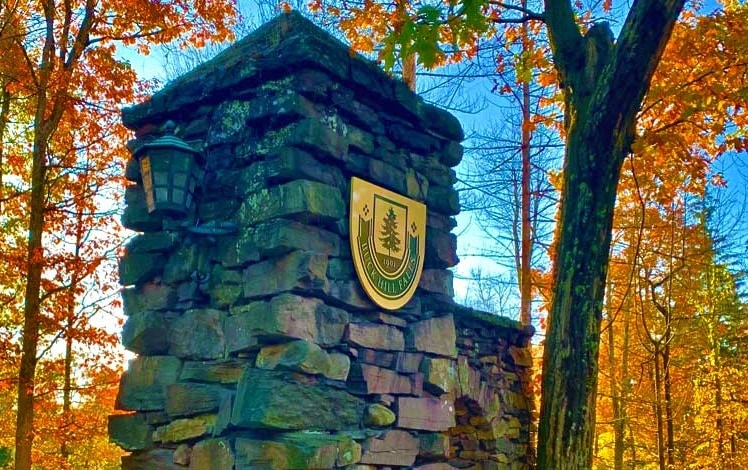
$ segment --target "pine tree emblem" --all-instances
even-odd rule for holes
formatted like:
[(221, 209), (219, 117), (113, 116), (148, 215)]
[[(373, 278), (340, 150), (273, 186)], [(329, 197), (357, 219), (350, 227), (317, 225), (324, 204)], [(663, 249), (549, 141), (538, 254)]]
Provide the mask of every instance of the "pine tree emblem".
[(401, 250), (399, 246), (401, 241), (397, 236), (397, 217), (392, 207), (390, 207), (387, 215), (383, 218), (381, 236), (380, 240), (385, 248), (388, 250), (388, 254), (390, 257), (393, 251), (396, 253)]

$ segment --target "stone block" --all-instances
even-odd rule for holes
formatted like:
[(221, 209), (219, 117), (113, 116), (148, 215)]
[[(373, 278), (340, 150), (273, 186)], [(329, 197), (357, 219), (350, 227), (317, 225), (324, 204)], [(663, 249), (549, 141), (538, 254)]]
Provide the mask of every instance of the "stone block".
[(347, 281), (355, 278), (355, 273), (353, 265), (350, 259), (330, 258), (328, 261), (327, 277), (332, 280), (343, 280)]
[(426, 257), (424, 266), (428, 268), (447, 268), (455, 266), (460, 261), (456, 254), (457, 246), (457, 239), (454, 234), (445, 232), (427, 227), (426, 234)]
[(430, 129), (445, 138), (459, 142), (464, 139), (464, 134), (459, 121), (455, 116), (450, 113), (431, 104), (423, 103), (423, 114)]
[(394, 423), (396, 416), (394, 412), (385, 406), (380, 404), (372, 404), (367, 406), (364, 415), (363, 421), (366, 426), (379, 427), (387, 427)]
[(243, 100), (226, 100), (219, 104), (213, 113), (210, 128), (207, 134), (208, 144), (212, 145), (237, 142), (245, 130), (248, 119), (251, 114), (254, 107), (254, 102)]
[(154, 442), (174, 443), (186, 441), (204, 436), (212, 433), (216, 418), (216, 414), (210, 414), (175, 420), (168, 424), (157, 428), (153, 435)]
[(120, 284), (124, 286), (139, 285), (151, 280), (159, 274), (162, 270), (164, 265), (165, 259), (164, 255), (149, 253), (127, 253), (120, 259), (118, 267), (119, 279)]
[(170, 286), (158, 283), (146, 283), (136, 287), (126, 287), (121, 292), (123, 303), (123, 310), (126, 315), (131, 316), (143, 312), (147, 312), (168, 309), (174, 306), (176, 302), (176, 290)]
[(234, 454), (229, 442), (224, 439), (210, 439), (197, 442), (192, 449), (189, 466), (189, 470), (231, 470), (234, 466)]
[(147, 356), (136, 358), (130, 361), (128, 368), (122, 376), (115, 406), (116, 409), (137, 411), (158, 410), (164, 410), (166, 397), (164, 391), (165, 386), (176, 382), (180, 372), (181, 360), (171, 356)]
[(281, 257), (257, 263), (248, 267), (243, 273), (243, 294), (246, 299), (265, 298), (272, 295), (293, 290), (302, 290), (317, 293), (325, 290), (327, 283), (326, 275), (327, 265), (327, 256), (303, 251), (295, 251)]
[(286, 373), (256, 369), (247, 369), (239, 383), (231, 421), (234, 426), (257, 429), (330, 431), (357, 428), (362, 416), (364, 402), (343, 390), (329, 387), (321, 384), (296, 382)]
[(173, 459), (174, 463), (184, 466), (189, 466), (192, 450), (192, 449), (188, 444), (182, 443), (177, 446), (173, 453)]
[(265, 223), (258, 224), (253, 230), (247, 231), (245, 236), (250, 238), (262, 257), (276, 257), (296, 250), (333, 256), (340, 256), (340, 237), (334, 233), (315, 226), (303, 224), (292, 220), (282, 219), (276, 219)]
[(189, 280), (193, 274), (197, 270), (198, 248), (195, 244), (183, 244), (176, 250), (169, 255), (167, 260), (163, 266), (162, 281), (168, 284), (172, 284), (183, 281)]
[(409, 350), (430, 353), (453, 358), (457, 358), (456, 339), (456, 330), (452, 314), (439, 317), (435, 317), (410, 324), (406, 332), (406, 345)]
[(142, 185), (129, 185), (125, 190), (125, 201), (126, 205), (121, 218), (121, 222), (124, 227), (137, 232), (152, 232), (162, 230), (162, 217), (149, 213), (147, 208), (144, 191)]
[(108, 433), (110, 441), (127, 451), (145, 450), (152, 446), (152, 430), (148, 425), (145, 415), (141, 413), (136, 414), (118, 415), (112, 415), (108, 417)]
[(386, 368), (392, 367), (395, 359), (395, 353), (377, 350), (362, 348), (355, 348), (358, 352), (358, 361), (362, 363), (370, 364)]
[(400, 352), (396, 354), (395, 368), (399, 373), (413, 374), (419, 372), (421, 363), (424, 356), (422, 353), (405, 352)]
[(399, 395), (412, 393), (412, 384), (408, 376), (398, 374), (392, 370), (367, 364), (354, 364), (351, 368), (351, 372), (349, 378), (349, 387), (354, 393), (371, 394), (386, 394)]
[[(458, 467), (453, 466), (448, 463), (443, 463), (438, 462), (434, 463), (430, 463), (418, 466), (413, 468), (413, 470), (453, 470)], [(487, 465), (490, 465), (490, 462), (488, 462)]]
[(248, 365), (246, 362), (237, 360), (226, 360), (224, 361), (187, 361), (183, 364), (179, 380), (184, 381), (229, 384), (237, 384), (243, 371)]
[(348, 343), (366, 348), (391, 351), (403, 351), (405, 346), (404, 336), (401, 330), (396, 327), (384, 324), (362, 323), (350, 323), (347, 327), (345, 334), (345, 339)]
[(345, 116), (347, 120), (363, 129), (367, 130), (373, 134), (383, 134), (384, 128), (375, 110), (354, 98), (354, 93), (348, 88), (340, 87), (332, 91), (332, 100), (339, 112)]
[(398, 397), (398, 404), (397, 413), (398, 415), (397, 426), (401, 428), (441, 432), (446, 431), (451, 427), (455, 426), (455, 413), (453, 400), (449, 398), (436, 398)]
[(345, 327), (348, 322), (348, 313), (340, 309), (328, 306), (318, 299), (287, 294), (283, 294), (274, 298), (269, 302), (256, 302), (232, 309), (232, 315), (226, 321), (227, 349), (229, 353), (250, 349), (256, 349), (259, 342), (274, 342), (291, 339), (302, 339), (324, 346), (332, 346), (338, 344), (342, 338)]
[(371, 321), (399, 327), (404, 328), (407, 326), (407, 321), (404, 319), (392, 314), (380, 311), (376, 311), (365, 315), (365, 317)]
[(515, 365), (522, 367), (533, 367), (533, 362), (532, 353), (529, 348), (522, 348), (514, 346), (510, 346), (509, 353), (513, 360)]
[(267, 346), (261, 349), (257, 357), (256, 366), (261, 369), (272, 370), (287, 370), (300, 372), (312, 375), (321, 375), (334, 380), (346, 380), (351, 363), (347, 355), (340, 354), (330, 355), (316, 344), (305, 340), (296, 340), (291, 342)]
[(366, 132), (359, 128), (351, 125), (346, 125), (346, 133), (345, 137), (350, 148), (368, 155), (374, 153), (375, 148), (374, 137), (368, 132)]
[(299, 122), (286, 143), (306, 150), (322, 159), (330, 159), (340, 161), (344, 161), (348, 154), (348, 143), (342, 135), (343, 129), (338, 129), (340, 133), (335, 130), (337, 122), (326, 118), (326, 122), (320, 119), (315, 119), (309, 118)]
[(234, 305), (241, 299), (243, 293), (242, 280), (242, 274), (237, 270), (226, 269), (225, 267), (219, 264), (215, 264), (210, 277), (207, 292), (211, 300), (211, 306), (219, 308)]
[(286, 433), (271, 441), (254, 439), (240, 438), (236, 439), (236, 470), (262, 469), (273, 470), (302, 470), (339, 468), (354, 464), (361, 459), (361, 446), (347, 436), (305, 432), (303, 433)]
[(191, 309), (173, 321), (169, 337), (170, 347), (170, 354), (187, 359), (218, 359), (223, 357), (225, 349), (224, 322), (227, 315), (225, 311), (210, 309)]
[(445, 269), (423, 269), (419, 283), (419, 288), (429, 292), (443, 295), (450, 298), (454, 297), (453, 278), (453, 273)]
[(269, 220), (277, 218), (291, 218), (301, 222), (318, 224), (331, 222), (346, 216), (346, 205), (343, 200), (339, 189), (332, 186), (309, 180), (298, 180), (253, 193), (247, 196), (240, 208), (237, 215), (238, 223), (243, 226), (251, 226)]
[(376, 159), (369, 159), (369, 167), (368, 169), (371, 179), (381, 185), (401, 194), (406, 193), (407, 188), (406, 183), (406, 174), (401, 170), (392, 165)]
[(228, 429), (231, 425), (231, 416), (236, 394), (235, 390), (230, 390), (222, 389), (220, 392), (220, 403), (213, 431), (213, 436), (216, 437), (221, 436), (227, 428)]
[(322, 164), (308, 153), (300, 149), (292, 147), (281, 147), (271, 151), (264, 163), (264, 176), (269, 185), (302, 179), (315, 181), (338, 188), (343, 188), (346, 184), (346, 179), (339, 168), (332, 165)]
[[(410, 154), (413, 167), (426, 178), (429, 187), (432, 185), (450, 188), (457, 182), (456, 172), (449, 168), (439, 161), (437, 157), (431, 156), (424, 156), (414, 153)], [(425, 193), (423, 198), (428, 199), (428, 193)]]
[(168, 252), (175, 246), (179, 239), (177, 234), (173, 232), (160, 231), (153, 233), (142, 233), (132, 238), (126, 245), (126, 251), (129, 253), (149, 253)]
[(437, 395), (441, 395), (445, 393), (449, 393), (455, 390), (457, 377), (455, 360), (442, 358), (425, 357), (421, 365), (421, 371), (424, 377), (424, 388), (430, 393)]
[(220, 403), (220, 387), (211, 384), (191, 383), (174, 383), (166, 386), (166, 403), (165, 410), (170, 417), (180, 417), (207, 413), (217, 411)]
[(458, 143), (454, 141), (449, 141), (439, 152), (439, 161), (450, 167), (454, 167), (458, 165), (462, 160), (464, 152), (463, 146)]
[(173, 461), (173, 451), (170, 449), (153, 449), (143, 452), (136, 452), (122, 457), (121, 470), (185, 470), (185, 467), (178, 464)]
[(253, 239), (238, 235), (234, 236), (224, 236), (219, 238), (216, 243), (217, 247), (216, 250), (217, 258), (225, 268), (231, 268), (244, 267), (251, 263), (258, 261), (260, 257), (259, 251), (254, 243)]
[(409, 168), (406, 173), (405, 177), (406, 193), (407, 196), (422, 202), (426, 200), (428, 195), (429, 182), (428, 178), (411, 168)]
[(419, 439), (420, 445), (419, 456), (425, 459), (431, 459), (450, 458), (450, 437), (445, 433), (419, 433)]
[(128, 317), (123, 327), (122, 334), (122, 344), (128, 350), (141, 355), (157, 355), (166, 353), (169, 349), (168, 336), (168, 324), (161, 312), (140, 312)]
[(307, 118), (307, 117), (318, 118), (321, 116), (314, 103), (291, 89), (287, 89), (278, 93), (270, 93), (256, 97), (252, 101), (252, 107), (248, 110), (247, 117), (249, 123), (257, 123), (261, 120), (265, 126), (269, 122), (277, 122), (275, 121), (287, 122)]
[(401, 121), (392, 122), (387, 127), (387, 136), (397, 145), (427, 154), (439, 149), (441, 145), (438, 139), (424, 132), (419, 128), (417, 129), (410, 126)]
[(402, 466), (412, 466), (419, 451), (419, 440), (408, 432), (401, 430), (393, 429), (385, 431), (378, 436), (368, 438), (363, 445), (363, 452), (360, 463), (364, 464)]
[(377, 308), (368, 298), (360, 286), (359, 281), (331, 280), (326, 284), (325, 293), (331, 300), (344, 304), (348, 308), (359, 310), (372, 310)]
[(473, 368), (471, 366), (467, 357), (462, 355), (457, 359), (457, 391), (460, 396), (467, 396), (472, 398), (475, 400), (479, 398), (481, 382), (480, 372)]
[(348, 355), (340, 353), (330, 353), (328, 356), (329, 361), (328, 372), (324, 375), (331, 380), (346, 381), (350, 371), (351, 365), (351, 361)]
[(426, 202), (429, 208), (442, 214), (452, 216), (456, 215), (460, 213), (460, 208), (459, 197), (456, 191), (451, 187), (447, 187), (434, 185), (430, 185)]

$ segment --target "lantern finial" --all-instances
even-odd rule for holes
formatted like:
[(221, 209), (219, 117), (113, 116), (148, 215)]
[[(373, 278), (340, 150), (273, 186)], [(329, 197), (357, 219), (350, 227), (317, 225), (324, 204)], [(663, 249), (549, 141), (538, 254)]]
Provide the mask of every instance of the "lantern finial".
[(164, 124), (164, 134), (173, 135), (175, 135), (176, 127), (175, 121), (169, 120)]

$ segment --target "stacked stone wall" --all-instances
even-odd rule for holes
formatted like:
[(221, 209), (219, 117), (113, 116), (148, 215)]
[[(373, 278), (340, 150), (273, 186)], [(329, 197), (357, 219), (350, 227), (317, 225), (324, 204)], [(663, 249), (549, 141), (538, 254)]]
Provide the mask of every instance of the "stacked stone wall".
[[(132, 151), (160, 136), (167, 120), (176, 123), (176, 134), (202, 152), (205, 173), (196, 209), (184, 220), (165, 219), (148, 213), (137, 163), (130, 161), (123, 225), (140, 233), (131, 240), (119, 265), (126, 321), (122, 335), (123, 346), (137, 354), (122, 378), (116, 407), (126, 412), (110, 418), (110, 438), (131, 454), (122, 460), (125, 469), (287, 469), (336, 468), (367, 469), (401, 467), (435, 470), (457, 468), (528, 469), (529, 409), (526, 391), (531, 366), (526, 350), (531, 333), (514, 322), (454, 305), (451, 268), (457, 263), (454, 215), (460, 210), (452, 167), (461, 161), (463, 133), (454, 117), (428, 104), (299, 16), (291, 13), (274, 20), (215, 59), (180, 79), (145, 103), (124, 112), (124, 122), (135, 131)], [(386, 312), (369, 301), (356, 279), (348, 239), (348, 199), (353, 175), (425, 203), (428, 208), (424, 270), (414, 298), (400, 310)]]

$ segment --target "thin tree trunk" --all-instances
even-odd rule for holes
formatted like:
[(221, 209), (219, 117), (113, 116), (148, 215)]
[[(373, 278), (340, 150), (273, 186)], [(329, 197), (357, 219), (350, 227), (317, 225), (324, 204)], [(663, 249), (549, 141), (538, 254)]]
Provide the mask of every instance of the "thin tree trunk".
[(563, 191), (554, 261), (553, 290), (545, 347), (538, 446), (538, 468), (542, 470), (578, 470), (591, 468), (595, 422), (600, 324), (609, 256), (614, 205), (621, 166), (633, 140), (636, 116), (684, 0), (635, 0), (615, 42), (607, 24), (595, 24), (583, 35), (576, 22), (574, 10), (568, 0), (545, 0), (544, 16), (556, 69), (565, 92), (565, 121), (566, 139)]
[[(71, 300), (68, 305), (65, 340), (66, 344), (64, 364), (63, 401), (63, 420), (66, 430), (74, 425), (71, 412), (73, 345), (73, 340), (76, 316), (75, 312), (76, 302), (74, 301), (82, 276), (81, 270), (83, 261), (80, 254), (84, 235), (84, 218), (83, 210), (79, 208), (76, 214), (75, 243), (74, 247), (73, 262), (74, 269), (71, 277), (70, 288)], [(68, 460), (71, 453), (67, 432), (63, 432), (60, 449), (62, 457)], [(88, 180), (87, 170), (82, 176), (81, 187), (85, 188)]]
[[(530, 99), (530, 86), (529, 81), (522, 81), (522, 112), (521, 135), (521, 152), (522, 166), (521, 189), (521, 267), (519, 275), (520, 285), (520, 322), (524, 325), (530, 325), (532, 320), (531, 315), (532, 291), (531, 277), (532, 227), (530, 215), (531, 195), (531, 164), (530, 160), (531, 128)], [(526, 23), (522, 25), (522, 53), (529, 53), (528, 27)], [(527, 0), (522, 0), (521, 4), (522, 8), (527, 8)]]
[(715, 423), (718, 434), (718, 459), (719, 465), (718, 470), (724, 470), (727, 468), (726, 461), (724, 419), (722, 404), (722, 386), (718, 367), (716, 371), (715, 388), (715, 406), (716, 418)]
[[(39, 128), (36, 133), (32, 156), (31, 194), (29, 206), (29, 218), (28, 253), (26, 269), (27, 274), (24, 309), (24, 324), (22, 338), (22, 353), (18, 381), (15, 463), (15, 470), (30, 470), (32, 463), (32, 447), (34, 436), (33, 422), (34, 418), (34, 394), (38, 344), (39, 340), (41, 281), (44, 257), (42, 243), (42, 236), (44, 224), (45, 183), (47, 138)], [(40, 127), (42, 120), (40, 115), (37, 120)]]
[[(631, 387), (631, 379), (629, 375), (628, 365), (629, 361), (630, 325), (631, 318), (630, 311), (630, 305), (628, 305), (623, 312), (623, 321), (624, 325), (622, 350), (621, 359), (622, 378), (621, 395), (619, 399), (619, 414), (616, 422), (614, 458), (617, 466), (616, 470), (623, 470), (626, 433), (626, 429), (628, 429), (627, 402)], [(632, 448), (635, 447), (632, 442)]]
[[(675, 470), (675, 456), (674, 433), (673, 421), (672, 398), (672, 382), (670, 372), (670, 341), (672, 338), (671, 329), (668, 326), (665, 343), (662, 351), (663, 365), (663, 378), (664, 396), (665, 414), (666, 436), (666, 447), (668, 470)], [(670, 319), (667, 320), (669, 325)]]
[(46, 2), (43, 6), (45, 18), (46, 34), (39, 73), (38, 86), (34, 116), (34, 138), (32, 152), (32, 159), (30, 197), (28, 208), (29, 217), (24, 312), (24, 324), (22, 336), (22, 352), (18, 380), (17, 413), (15, 443), (15, 470), (30, 470), (32, 463), (32, 448), (34, 437), (34, 395), (40, 322), (41, 298), (41, 282), (44, 265), (44, 252), (42, 244), (46, 188), (47, 155), (50, 137), (57, 126), (62, 115), (62, 103), (56, 100), (52, 103), (49, 94), (55, 59), (54, 21), (55, 15), (54, 5)]
[(6, 138), (5, 134), (7, 127), (10, 108), (11, 95), (8, 89), (8, 82), (3, 82), (0, 88), (0, 213), (2, 213), (2, 206), (5, 197), (4, 186), (4, 172), (3, 174), (4, 162), (5, 144)]
[(664, 426), (662, 414), (662, 399), (661, 395), (662, 385), (662, 380), (660, 368), (660, 360), (659, 343), (655, 343), (654, 358), (654, 378), (655, 392), (654, 411), (656, 419), (657, 429), (657, 440), (658, 460), (659, 470), (666, 470), (665, 455), (665, 447)]
[[(60, 452), (63, 458), (67, 461), (71, 453), (67, 437), (71, 423), (71, 397), (72, 385), (71, 387), (73, 353), (72, 348), (72, 339), (69, 334), (66, 337), (66, 344), (64, 362), (63, 402), (63, 421), (65, 429), (61, 436)], [(73, 327), (72, 323), (69, 318), (67, 325), (68, 332)], [(73, 309), (72, 305), (68, 308)]]

